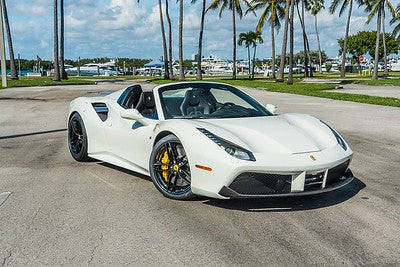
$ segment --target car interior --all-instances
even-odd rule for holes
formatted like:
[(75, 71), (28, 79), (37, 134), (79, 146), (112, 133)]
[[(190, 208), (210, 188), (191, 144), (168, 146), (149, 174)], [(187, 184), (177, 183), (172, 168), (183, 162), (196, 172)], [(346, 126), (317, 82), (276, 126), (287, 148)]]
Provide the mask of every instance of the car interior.
[(156, 110), (154, 96), (153, 92), (144, 92), (140, 85), (135, 85), (128, 87), (125, 91), (125, 96), (121, 98), (118, 102), (122, 107), (129, 109), (136, 109), (145, 117), (153, 119), (157, 119), (158, 118)]

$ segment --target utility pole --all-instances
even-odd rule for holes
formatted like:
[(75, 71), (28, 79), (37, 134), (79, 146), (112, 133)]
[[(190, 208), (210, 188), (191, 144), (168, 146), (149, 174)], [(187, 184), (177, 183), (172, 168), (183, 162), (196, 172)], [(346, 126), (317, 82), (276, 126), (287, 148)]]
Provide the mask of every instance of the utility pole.
[(80, 70), (80, 57), (78, 57), (78, 61), (77, 72), (77, 76), (80, 76), (81, 75)]
[(4, 37), (3, 18), (3, 9), (0, 2), (0, 50), (1, 64), (2, 82), (2, 87), (7, 87), (7, 74), (6, 63), (5, 50)]
[(20, 57), (20, 53), (18, 53), (18, 75), (21, 76), (21, 70)]

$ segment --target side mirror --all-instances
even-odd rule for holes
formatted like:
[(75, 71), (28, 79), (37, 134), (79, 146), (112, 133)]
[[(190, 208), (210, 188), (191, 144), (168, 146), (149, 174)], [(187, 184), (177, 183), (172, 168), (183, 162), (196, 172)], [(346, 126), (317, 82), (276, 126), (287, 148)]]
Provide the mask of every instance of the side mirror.
[(275, 115), (277, 111), (277, 107), (271, 104), (268, 104), (265, 106), (268, 111), (272, 114)]
[(147, 121), (140, 112), (136, 109), (124, 109), (120, 112), (120, 116), (125, 119), (138, 121), (139, 122), (143, 125), (148, 125), (148, 123)]

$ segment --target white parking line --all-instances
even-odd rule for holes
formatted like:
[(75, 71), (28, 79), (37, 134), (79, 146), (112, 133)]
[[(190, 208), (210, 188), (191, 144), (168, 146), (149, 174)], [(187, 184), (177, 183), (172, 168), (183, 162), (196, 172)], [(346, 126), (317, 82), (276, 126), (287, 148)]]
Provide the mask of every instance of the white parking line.
[(111, 187), (115, 190), (119, 191), (120, 189), (120, 188), (110, 183), (99, 176), (97, 174), (90, 172), (91, 175), (96, 178), (105, 183)]
[(0, 193), (0, 206), (5, 202), (11, 193), (12, 192), (2, 192), (4, 193)]

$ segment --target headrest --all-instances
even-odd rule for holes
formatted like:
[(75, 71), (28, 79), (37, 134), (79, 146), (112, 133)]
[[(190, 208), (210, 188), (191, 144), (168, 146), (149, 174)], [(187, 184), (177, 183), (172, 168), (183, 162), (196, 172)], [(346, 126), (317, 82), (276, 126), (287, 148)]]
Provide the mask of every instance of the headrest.
[(187, 90), (186, 97), (188, 99), (190, 107), (191, 106), (195, 106), (199, 105), (200, 101), (199, 97), (197, 96), (199, 95), (194, 94), (194, 91), (192, 90), (188, 91)]
[(145, 106), (145, 107), (149, 108), (153, 108), (155, 105), (154, 95), (153, 92), (143, 92), (143, 98), (144, 96), (143, 102)]

